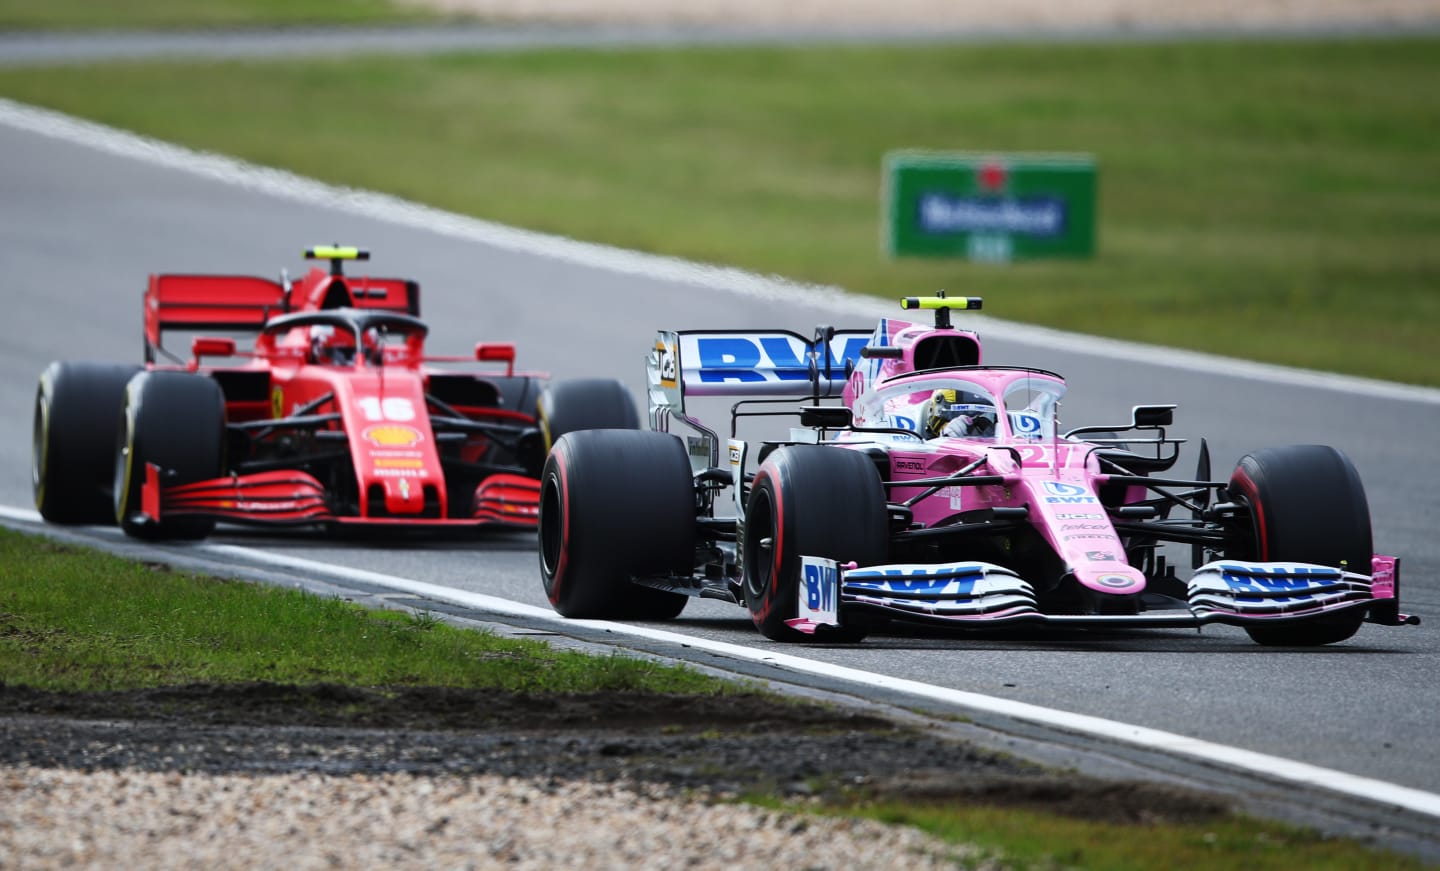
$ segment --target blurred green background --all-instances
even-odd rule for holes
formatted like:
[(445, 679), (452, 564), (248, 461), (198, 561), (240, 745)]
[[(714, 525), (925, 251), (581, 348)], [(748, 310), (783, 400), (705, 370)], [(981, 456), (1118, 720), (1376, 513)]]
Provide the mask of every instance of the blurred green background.
[[(1440, 385), (1440, 362), (1432, 335), (1440, 317), (1440, 38), (1294, 39), (1279, 40), (582, 50), (201, 63), (135, 63), (0, 70), (0, 95), (337, 183), (384, 191), (486, 219), (630, 248), (731, 265), (886, 297), (947, 292), (983, 296), (992, 316), (1101, 335), (1425, 385)], [(983, 265), (954, 260), (887, 260), (879, 249), (881, 158), (898, 148), (999, 152), (1068, 151), (1095, 154), (1100, 166), (1099, 252), (1095, 260)], [(206, 3), (269, 21), (279, 3)], [(386, 8), (376, 0), (352, 0), (345, 13)], [(30, 4), (0, 0), (0, 22)], [(171, 4), (147, 4), (157, 16)]]

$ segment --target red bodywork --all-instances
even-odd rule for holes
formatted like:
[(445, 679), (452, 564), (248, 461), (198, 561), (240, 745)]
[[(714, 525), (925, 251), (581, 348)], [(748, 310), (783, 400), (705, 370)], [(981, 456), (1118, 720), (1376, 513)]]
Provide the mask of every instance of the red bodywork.
[[(225, 396), (227, 476), (170, 485), (164, 469), (148, 467), (140, 507), (149, 520), (181, 515), (204, 515), (231, 522), (289, 525), (332, 524), (535, 527), (538, 515), (538, 473), (545, 449), (534, 411), (544, 375), (514, 373), (514, 345), (482, 342), (471, 357), (425, 357), (418, 284), (406, 280), (342, 275), (337, 260), (329, 273), (316, 267), (294, 284), (244, 276), (152, 275), (145, 297), (146, 366), (194, 371), (215, 378)], [(253, 351), (238, 351), (234, 338), (193, 337), (191, 358), (184, 361), (162, 348), (162, 333), (176, 331), (255, 332)], [(461, 362), (503, 364), (500, 372), (465, 372), (429, 364)], [(212, 366), (205, 357), (247, 358), (240, 365)]]

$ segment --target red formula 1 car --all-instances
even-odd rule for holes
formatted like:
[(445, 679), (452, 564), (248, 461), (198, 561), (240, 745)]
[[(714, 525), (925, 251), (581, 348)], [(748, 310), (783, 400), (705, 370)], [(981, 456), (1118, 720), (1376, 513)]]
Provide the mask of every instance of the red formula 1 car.
[[(548, 384), (545, 375), (514, 372), (514, 344), (478, 343), (473, 358), (425, 355), (426, 324), (419, 319), (419, 285), (409, 280), (344, 275), (343, 261), (370, 259), (361, 249), (333, 246), (308, 249), (306, 259), (330, 260), (330, 270), (315, 268), (298, 281), (215, 275), (152, 275), (144, 299), (145, 366), (55, 362), (40, 377), (35, 406), (32, 476), (37, 509), (53, 523), (119, 523), (128, 534), (148, 539), (205, 537), (218, 521), (273, 525), (479, 527), (535, 528), (538, 512), (538, 476), (550, 443), (568, 431), (589, 428), (637, 428), (639, 419), (628, 391), (617, 381), (598, 379)], [(193, 336), (189, 361), (163, 348), (162, 334), (177, 330), (255, 334), (253, 350), (240, 351), (234, 337)], [(478, 362), (491, 371), (465, 371), (452, 364)]]

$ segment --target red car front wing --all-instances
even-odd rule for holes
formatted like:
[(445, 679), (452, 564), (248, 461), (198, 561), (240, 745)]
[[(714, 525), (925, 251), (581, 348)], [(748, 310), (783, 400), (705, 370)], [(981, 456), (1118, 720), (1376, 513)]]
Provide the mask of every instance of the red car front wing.
[(481, 482), (473, 494), (469, 518), (446, 518), (394, 515), (379, 517), (335, 515), (330, 508), (324, 486), (311, 475), (298, 471), (276, 471), (237, 475), (172, 486), (162, 485), (160, 468), (147, 463), (141, 501), (142, 514), (150, 521), (159, 522), (165, 516), (208, 516), (227, 521), (250, 524), (290, 526), (316, 524), (496, 527), (534, 529), (538, 525), (539, 481), (522, 475), (496, 474)]

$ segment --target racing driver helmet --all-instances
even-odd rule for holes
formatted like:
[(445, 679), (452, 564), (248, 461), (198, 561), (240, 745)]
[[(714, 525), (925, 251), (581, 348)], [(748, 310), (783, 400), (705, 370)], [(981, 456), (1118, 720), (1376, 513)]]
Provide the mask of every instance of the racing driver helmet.
[(941, 388), (934, 391), (929, 402), (925, 426), (926, 438), (934, 438), (942, 436), (975, 437), (989, 437), (994, 435), (996, 419), (996, 409), (993, 405), (978, 401), (979, 397), (974, 397), (949, 388)]
[(347, 330), (338, 330), (332, 326), (323, 324), (312, 327), (310, 332), (311, 358), (315, 363), (343, 366), (351, 366), (355, 361), (355, 348), (353, 338)]

